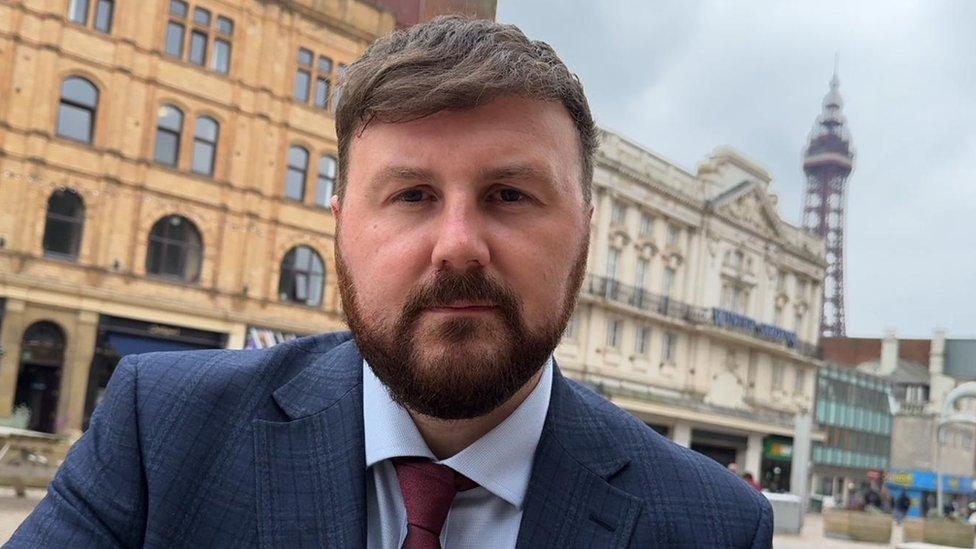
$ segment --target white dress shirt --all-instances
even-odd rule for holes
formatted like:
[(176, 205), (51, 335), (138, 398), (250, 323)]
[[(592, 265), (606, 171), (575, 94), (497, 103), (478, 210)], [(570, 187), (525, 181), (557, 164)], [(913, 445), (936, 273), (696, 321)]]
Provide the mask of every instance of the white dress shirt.
[(400, 549), (407, 532), (407, 517), (392, 458), (414, 456), (427, 457), (464, 475), (478, 484), (477, 488), (457, 493), (440, 537), (442, 547), (446, 549), (503, 548), (515, 546), (522, 515), (523, 504), (532, 468), (534, 454), (540, 438), (550, 401), (552, 380), (552, 359), (550, 355), (536, 387), (515, 411), (499, 425), (459, 453), (442, 461), (437, 460), (421, 436), (407, 410), (394, 401), (386, 388), (364, 360), (363, 372), (365, 448), (367, 473), (367, 549)]

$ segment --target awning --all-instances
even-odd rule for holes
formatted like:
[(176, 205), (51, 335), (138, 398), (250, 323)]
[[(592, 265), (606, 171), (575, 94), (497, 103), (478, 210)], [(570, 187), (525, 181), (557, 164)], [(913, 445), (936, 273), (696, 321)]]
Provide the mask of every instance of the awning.
[(205, 349), (209, 347), (165, 339), (110, 332), (108, 336), (109, 345), (113, 348), (120, 357), (122, 357), (132, 354), (163, 351), (180, 351)]

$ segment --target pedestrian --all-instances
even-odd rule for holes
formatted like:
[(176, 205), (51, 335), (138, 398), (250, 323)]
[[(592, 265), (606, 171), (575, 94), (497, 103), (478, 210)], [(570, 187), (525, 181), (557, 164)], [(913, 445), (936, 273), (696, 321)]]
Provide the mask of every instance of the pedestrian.
[(911, 506), (911, 501), (906, 490), (903, 490), (895, 501), (895, 519), (898, 524), (901, 524)]

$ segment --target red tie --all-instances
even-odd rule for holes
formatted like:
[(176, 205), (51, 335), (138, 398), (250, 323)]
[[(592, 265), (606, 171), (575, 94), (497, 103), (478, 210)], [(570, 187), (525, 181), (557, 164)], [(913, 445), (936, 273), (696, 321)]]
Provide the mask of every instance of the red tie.
[(407, 514), (408, 532), (401, 549), (441, 549), (440, 535), (454, 498), (457, 492), (475, 488), (477, 484), (459, 473), (444, 465), (437, 464), (425, 459), (408, 458), (394, 460), (397, 475)]

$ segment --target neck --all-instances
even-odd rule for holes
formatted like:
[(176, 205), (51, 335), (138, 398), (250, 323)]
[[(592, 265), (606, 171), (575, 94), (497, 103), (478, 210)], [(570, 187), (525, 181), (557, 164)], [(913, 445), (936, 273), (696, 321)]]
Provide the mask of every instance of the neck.
[(540, 368), (538, 372), (510, 398), (501, 405), (487, 414), (475, 418), (459, 420), (446, 420), (432, 417), (408, 410), (419, 432), (430, 449), (438, 460), (446, 459), (458, 453), (472, 444), (500, 424), (513, 413), (536, 387), (545, 368)]

